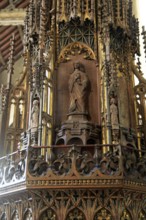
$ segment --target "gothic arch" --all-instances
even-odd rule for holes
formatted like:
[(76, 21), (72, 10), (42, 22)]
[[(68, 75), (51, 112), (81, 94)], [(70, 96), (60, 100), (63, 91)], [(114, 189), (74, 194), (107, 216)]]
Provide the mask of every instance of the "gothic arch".
[(91, 60), (96, 60), (96, 57), (92, 49), (87, 45), (81, 42), (75, 42), (68, 44), (61, 52), (58, 59), (58, 63), (65, 62), (67, 62), (71, 60), (71, 59), (70, 55), (75, 56), (75, 55), (84, 53), (84, 59)]

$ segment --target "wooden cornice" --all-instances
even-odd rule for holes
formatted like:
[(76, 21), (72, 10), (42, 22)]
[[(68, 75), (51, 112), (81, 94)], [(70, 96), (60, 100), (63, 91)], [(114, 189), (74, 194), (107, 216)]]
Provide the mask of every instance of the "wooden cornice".
[(15, 9), (11, 11), (12, 10), (8, 10), (7, 9), (3, 10), (0, 10), (0, 25), (2, 26), (17, 25), (24, 25), (24, 19), (26, 14), (26, 10), (24, 9)]

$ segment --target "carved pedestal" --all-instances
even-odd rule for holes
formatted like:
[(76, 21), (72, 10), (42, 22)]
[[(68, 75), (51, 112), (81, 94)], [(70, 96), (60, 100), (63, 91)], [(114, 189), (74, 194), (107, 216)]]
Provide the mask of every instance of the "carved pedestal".
[(100, 127), (91, 122), (87, 120), (87, 114), (73, 113), (68, 115), (68, 120), (63, 123), (62, 124), (61, 129), (57, 132), (56, 143), (58, 145), (64, 144), (67, 145), (75, 144), (82, 145), (91, 144), (95, 144), (100, 142)]

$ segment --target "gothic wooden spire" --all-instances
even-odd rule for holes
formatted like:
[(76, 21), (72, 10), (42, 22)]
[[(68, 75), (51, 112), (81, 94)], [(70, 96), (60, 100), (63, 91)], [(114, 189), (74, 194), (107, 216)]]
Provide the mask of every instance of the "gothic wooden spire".
[(4, 112), (5, 106), (5, 89), (3, 85), (3, 83), (0, 88), (0, 114), (1, 114), (3, 110)]
[(77, 17), (81, 19), (82, 22), (87, 19), (92, 20), (93, 20), (94, 15), (95, 1), (91, 0), (61, 0), (57, 1), (57, 20), (60, 21), (69, 21), (69, 20), (77, 18)]
[(14, 46), (15, 36), (13, 33), (11, 40), (10, 47), (11, 45), (10, 50), (10, 54), (8, 62), (8, 69), (7, 84), (7, 89), (10, 89), (11, 87), (12, 76), (14, 72), (14, 67), (13, 69), (14, 61)]
[(24, 52), (25, 54), (26, 50), (28, 43), (29, 28), (28, 24), (29, 26), (29, 8), (27, 8), (26, 11), (26, 16), (24, 22), (24, 36), (23, 40), (24, 46)]
[(46, 0), (42, 0), (41, 4), (40, 13), (40, 22), (39, 37), (39, 51), (40, 49), (39, 59), (40, 63), (42, 63), (43, 55), (43, 49), (45, 48), (46, 38), (46, 25), (47, 21), (46, 16), (47, 18), (46, 11)]
[(144, 49), (145, 57), (146, 59), (146, 31), (144, 26), (143, 25), (142, 30), (143, 42), (144, 48), (143, 46)]

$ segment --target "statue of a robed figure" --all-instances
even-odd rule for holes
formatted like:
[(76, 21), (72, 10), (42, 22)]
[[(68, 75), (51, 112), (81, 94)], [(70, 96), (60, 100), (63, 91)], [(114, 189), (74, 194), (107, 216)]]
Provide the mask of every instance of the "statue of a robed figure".
[(75, 62), (74, 65), (74, 70), (70, 77), (69, 82), (70, 101), (69, 110), (69, 114), (74, 113), (82, 113), (86, 114), (88, 113), (87, 108), (88, 101), (89, 87), (89, 80), (87, 74), (85, 73), (85, 69), (83, 64), (79, 62)]
[(35, 132), (36, 131), (37, 131), (39, 123), (39, 101), (37, 100), (33, 100), (33, 103), (31, 113), (31, 131)]
[(77, 61), (73, 64), (74, 68), (73, 72), (70, 75), (68, 83), (69, 91), (69, 97), (70, 101), (69, 102), (68, 115), (67, 120), (62, 123), (61, 128), (57, 133), (56, 144), (59, 145), (69, 145), (71, 144), (86, 145), (88, 141), (93, 143), (97, 143), (99, 139), (99, 133), (100, 131), (98, 127), (91, 121), (90, 120), (90, 115), (88, 111), (88, 107), (90, 103), (89, 97), (90, 91), (90, 82), (84, 66), (81, 62)]

